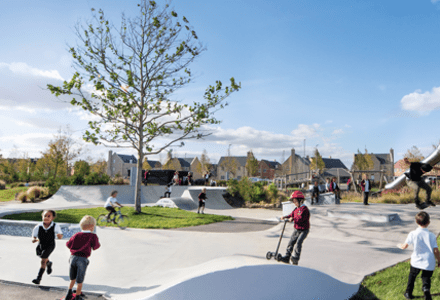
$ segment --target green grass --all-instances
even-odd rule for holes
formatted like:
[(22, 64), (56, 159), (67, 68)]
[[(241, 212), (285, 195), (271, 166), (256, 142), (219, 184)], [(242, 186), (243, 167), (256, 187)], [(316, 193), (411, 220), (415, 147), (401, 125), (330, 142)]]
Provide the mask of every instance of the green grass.
[(2, 190), (0, 190), (0, 202), (3, 202), (15, 200), (15, 194), (24, 191), (26, 191), (30, 188), (28, 187), (17, 187), (8, 189)]
[[(135, 209), (131, 207), (122, 207), (122, 214), (129, 216), (129, 222), (127, 226), (131, 228), (151, 228), (166, 229), (196, 226), (229, 220), (233, 220), (233, 218), (229, 216), (224, 216), (205, 214), (199, 214), (175, 208), (151, 207), (142, 207), (142, 213), (138, 214), (135, 213)], [(84, 215), (90, 215), (96, 218), (101, 214), (106, 214), (109, 212), (104, 208), (90, 208), (86, 209), (69, 209), (56, 211), (57, 215), (55, 221), (63, 223), (78, 223)], [(23, 213), (4, 216), (3, 219), (18, 220), (23, 220), (42, 221), (41, 212), (34, 213)], [(108, 227), (115, 227), (117, 226), (109, 223)]]
[[(385, 270), (378, 272), (375, 274), (364, 279), (361, 285), (359, 292), (349, 300), (374, 300), (378, 299), (383, 300), (405, 299), (403, 295), (406, 289), (407, 282), (410, 268), (410, 262), (406, 261), (398, 264)], [(440, 299), (440, 270), (436, 268), (431, 279), (431, 294), (434, 299)], [(413, 295), (418, 299), (424, 299), (422, 289), (421, 273), (419, 274), (416, 280)], [(437, 243), (440, 244), (440, 238), (437, 238)]]

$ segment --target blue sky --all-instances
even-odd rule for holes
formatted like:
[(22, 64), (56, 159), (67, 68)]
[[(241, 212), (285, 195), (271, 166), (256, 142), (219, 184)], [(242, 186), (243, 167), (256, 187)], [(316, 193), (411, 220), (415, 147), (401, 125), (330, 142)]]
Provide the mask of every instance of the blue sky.
[[(225, 0), (221, 1), (182, 0), (171, 2), (177, 13), (186, 16), (208, 50), (190, 67), (196, 76), (195, 81), (175, 95), (184, 101), (201, 100), (205, 88), (217, 80), (225, 82), (232, 77), (241, 82), (243, 89), (229, 98), (229, 106), (216, 114), (223, 123), (212, 128), (214, 133), (204, 140), (189, 142), (182, 148), (173, 148), (177, 156), (197, 157), (205, 149), (214, 164), (223, 155), (227, 155), (229, 146), (232, 155), (244, 155), (251, 149), (258, 159), (280, 160), (289, 157), (291, 147), (301, 154), (309, 155), (317, 148), (324, 157), (340, 158), (349, 168), (358, 149), (376, 153), (388, 153), (391, 147), (395, 152), (395, 160), (400, 159), (413, 146), (417, 146), (425, 156), (433, 150), (432, 145), (439, 143), (440, 73), (440, 1), (429, 0), (383, 1), (367, 1), (345, 0), (323, 1), (314, 0), (296, 1)], [(44, 89), (47, 83), (60, 85), (63, 79), (70, 79), (73, 73), (72, 64), (67, 45), (77, 45), (74, 30), (76, 22), (83, 22), (91, 17), (90, 8), (102, 8), (117, 26), (120, 22), (121, 11), (130, 17), (137, 13), (137, 2), (129, 0), (28, 1), (0, 1), (0, 83), (0, 152), (5, 158), (26, 155), (37, 158), (60, 128), (69, 125), (80, 144), (81, 132), (87, 128), (87, 115), (68, 104), (62, 103)], [(86, 144), (84, 156), (105, 157), (109, 149)], [(121, 153), (135, 153), (125, 149), (111, 149)], [(165, 159), (164, 155), (154, 159)]]

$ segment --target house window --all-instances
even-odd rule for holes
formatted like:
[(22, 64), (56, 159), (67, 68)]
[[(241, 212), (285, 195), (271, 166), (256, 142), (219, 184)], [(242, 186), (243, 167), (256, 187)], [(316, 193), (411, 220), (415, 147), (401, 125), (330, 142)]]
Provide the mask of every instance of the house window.
[(225, 178), (225, 176), (221, 176), (221, 180), (224, 180)]
[(238, 170), (239, 171), (241, 171), (241, 167), (239, 165)]
[(115, 167), (111, 168), (113, 169), (113, 172), (115, 172)]
[(266, 173), (267, 169), (263, 169), (263, 172)]
[(113, 163), (115, 163), (115, 159), (114, 158)]
[(243, 176), (238, 176), (237, 178), (239, 181), (242, 177)]
[(221, 170), (224, 171), (226, 169), (223, 167), (221, 167)]

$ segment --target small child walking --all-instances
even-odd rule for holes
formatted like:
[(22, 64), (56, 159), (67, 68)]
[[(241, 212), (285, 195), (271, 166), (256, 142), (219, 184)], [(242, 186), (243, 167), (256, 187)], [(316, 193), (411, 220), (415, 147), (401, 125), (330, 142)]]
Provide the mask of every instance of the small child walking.
[(437, 244), (435, 235), (427, 229), (430, 223), (430, 217), (428, 213), (424, 212), (420, 212), (414, 217), (418, 227), (415, 231), (410, 232), (406, 240), (403, 244), (399, 244), (398, 247), (405, 250), (409, 245), (413, 245), (414, 249), (411, 258), (411, 264), (406, 291), (403, 296), (407, 299), (414, 299), (413, 293), (415, 279), (420, 272), (422, 272), (421, 279), (422, 277), (422, 289), (424, 293), (424, 300), (432, 300), (430, 292), (431, 282), (431, 278), (436, 265), (436, 259), (437, 261), (437, 267), (440, 267), (440, 255)]
[(300, 191), (296, 191), (292, 193), (290, 199), (294, 202), (295, 208), (289, 216), (284, 216), (279, 219), (283, 220), (288, 218), (290, 222), (294, 221), (294, 230), (291, 237), (287, 247), (286, 254), (281, 261), (288, 263), (290, 262), (294, 265), (298, 265), (299, 260), (301, 255), (302, 245), (309, 232), (310, 224), (310, 213), (307, 207), (303, 204), (305, 199), (303, 193)]
[(207, 200), (206, 193), (206, 188), (203, 188), (201, 193), (198, 195), (199, 203), (199, 204), (197, 213), (199, 214), (201, 210), (202, 215), (203, 213), (204, 215), (205, 204), (206, 198)]
[(39, 242), (36, 249), (37, 256), (41, 257), (41, 265), (37, 276), (38, 277), (31, 281), (35, 284), (40, 284), (43, 275), (46, 268), (47, 268), (47, 274), (52, 274), (52, 267), (53, 263), (49, 259), (50, 254), (52, 253), (56, 246), (55, 239), (55, 234), (58, 239), (63, 239), (63, 234), (60, 226), (52, 221), (56, 216), (55, 211), (51, 210), (45, 210), (42, 214), (42, 222), (36, 225), (33, 230), (32, 235), (32, 243)]
[(85, 215), (80, 222), (81, 231), (72, 236), (66, 244), (70, 250), (71, 256), (69, 260), (70, 266), (70, 273), (69, 271), (70, 282), (69, 289), (64, 299), (69, 300), (72, 298), (72, 290), (76, 281), (77, 285), (76, 297), (73, 300), (82, 300), (81, 293), (87, 267), (89, 263), (88, 257), (90, 257), (92, 249), (97, 250), (100, 246), (99, 240), (96, 234), (93, 233), (96, 221), (92, 216)]

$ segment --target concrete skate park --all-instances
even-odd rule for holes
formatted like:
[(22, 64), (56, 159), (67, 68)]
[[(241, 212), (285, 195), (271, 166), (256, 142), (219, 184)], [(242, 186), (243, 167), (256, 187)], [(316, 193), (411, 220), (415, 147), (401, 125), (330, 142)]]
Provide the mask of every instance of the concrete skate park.
[[(266, 252), (275, 251), (283, 225), (275, 219), (284, 213), (280, 210), (231, 208), (222, 197), (225, 188), (208, 187), (205, 213), (233, 216), (235, 220), (201, 226), (171, 230), (96, 228), (102, 247), (91, 255), (83, 290), (104, 295), (112, 299), (317, 299), (348, 299), (357, 292), (361, 281), (365, 276), (410, 258), (412, 249), (400, 250), (395, 245), (404, 241), (408, 233), (416, 228), (414, 217), (417, 211), (414, 205), (373, 204), (366, 206), (359, 203), (314, 205), (309, 207), (311, 214), (311, 230), (304, 243), (299, 266), (293, 266), (266, 259)], [(133, 205), (134, 191), (133, 186), (64, 186), (53, 196), (44, 202), (27, 204), (4, 204), (0, 206), (0, 216), (25, 211), (101, 206), (112, 190), (118, 190), (118, 200), (124, 205)], [(4, 281), (29, 284), (35, 276), (40, 261), (35, 255), (35, 246), (28, 237), (0, 234), (0, 279)], [(40, 285), (65, 289), (68, 285), (68, 265), (69, 251), (65, 245), (67, 238), (57, 241), (57, 247), (50, 257), (54, 264), (53, 274), (44, 276)], [(170, 199), (162, 200), (162, 206), (175, 206), (196, 212), (197, 195), (203, 187), (174, 186)], [(142, 186), (142, 205), (155, 205), (166, 189), (162, 186)], [(437, 208), (428, 208), (428, 212), (431, 216), (430, 230), (436, 234), (440, 232), (440, 214)], [(293, 224), (287, 224), (280, 250), (283, 255), (293, 228)]]

